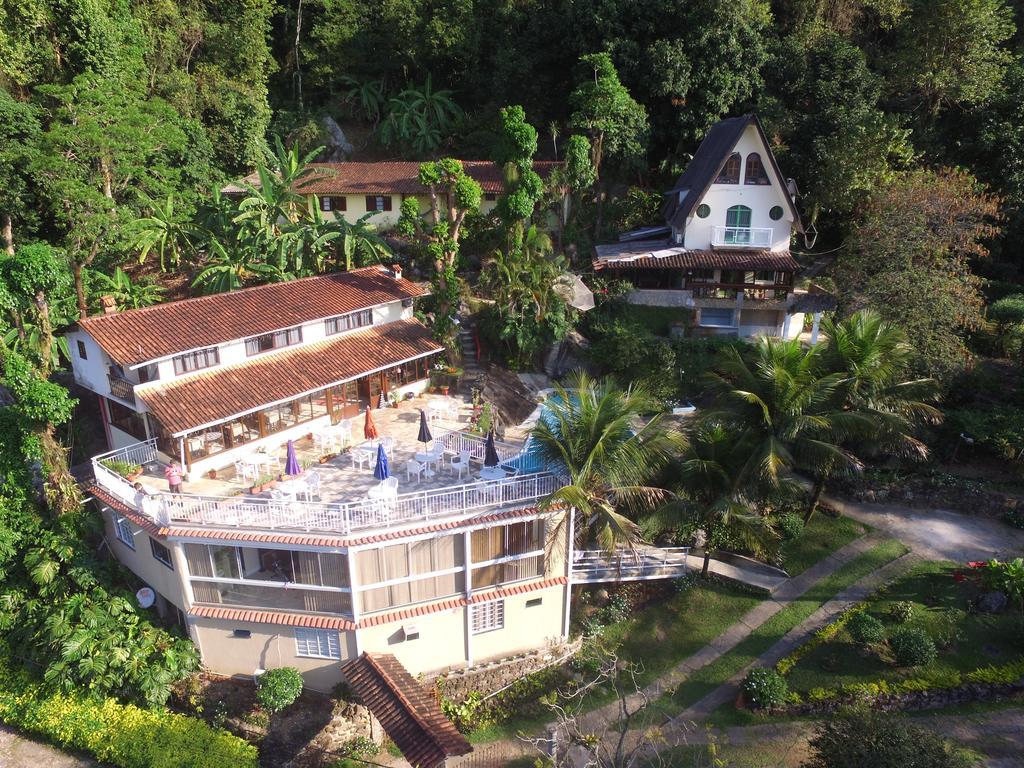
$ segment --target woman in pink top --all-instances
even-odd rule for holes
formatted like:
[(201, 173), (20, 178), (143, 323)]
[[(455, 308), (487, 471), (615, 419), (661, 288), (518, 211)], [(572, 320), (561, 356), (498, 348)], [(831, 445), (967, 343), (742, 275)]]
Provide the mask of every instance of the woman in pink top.
[(180, 465), (175, 461), (171, 461), (169, 465), (165, 468), (164, 474), (169, 486), (170, 493), (181, 493), (182, 487), (183, 477)]

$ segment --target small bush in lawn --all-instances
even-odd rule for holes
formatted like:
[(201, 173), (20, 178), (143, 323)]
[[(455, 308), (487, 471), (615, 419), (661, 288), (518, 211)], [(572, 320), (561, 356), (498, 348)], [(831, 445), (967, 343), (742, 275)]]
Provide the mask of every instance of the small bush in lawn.
[(788, 694), (788, 685), (785, 679), (776, 671), (770, 668), (754, 668), (747, 676), (743, 684), (743, 691), (746, 699), (752, 708), (757, 709), (771, 708), (781, 705), (786, 701)]
[(1024, 507), (1017, 507), (1006, 512), (1005, 517), (1006, 522), (1012, 526), (1020, 529), (1024, 529)]
[(793, 513), (786, 513), (779, 518), (778, 523), (778, 528), (781, 535), (784, 540), (792, 540), (796, 539), (802, 535), (804, 530), (805, 525), (801, 516)]
[(912, 602), (906, 601), (899, 601), (892, 604), (889, 610), (889, 616), (895, 623), (904, 624), (912, 618), (914, 613), (914, 607)]
[(934, 661), (937, 655), (937, 648), (930, 636), (923, 630), (917, 627), (901, 626), (894, 630), (889, 638), (889, 643), (898, 666), (905, 667), (924, 666)]
[(851, 617), (847, 624), (848, 631), (853, 639), (858, 643), (865, 645), (879, 643), (885, 639), (885, 630), (883, 625), (878, 619), (864, 611), (860, 611)]
[(257, 678), (257, 685), (256, 698), (261, 707), (273, 713), (280, 711), (291, 705), (301, 693), (303, 688), (303, 678), (297, 669), (289, 667), (284, 667), (267, 671)]

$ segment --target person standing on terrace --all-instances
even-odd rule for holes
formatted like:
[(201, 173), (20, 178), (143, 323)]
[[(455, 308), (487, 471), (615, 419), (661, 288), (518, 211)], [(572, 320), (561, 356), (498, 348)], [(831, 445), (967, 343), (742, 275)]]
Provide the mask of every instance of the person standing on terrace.
[(169, 486), (170, 493), (182, 493), (183, 474), (180, 465), (177, 461), (172, 460), (164, 470), (164, 474)]

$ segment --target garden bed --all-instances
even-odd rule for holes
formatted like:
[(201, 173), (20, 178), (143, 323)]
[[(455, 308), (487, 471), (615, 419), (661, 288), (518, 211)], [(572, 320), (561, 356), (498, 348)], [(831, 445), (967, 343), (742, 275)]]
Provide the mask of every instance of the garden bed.
[[(827, 692), (858, 685), (891, 685), (915, 681), (941, 688), (952, 687), (964, 676), (979, 669), (1010, 664), (1024, 654), (1019, 613), (1011, 607), (998, 614), (977, 613), (969, 611), (969, 604), (982, 590), (975, 580), (963, 578), (955, 564), (941, 562), (921, 563), (868, 601), (864, 612), (880, 621), (889, 636), (899, 626), (919, 628), (931, 637), (937, 649), (936, 660), (923, 666), (906, 668), (895, 665), (890, 651), (884, 643), (856, 643), (848, 626), (841, 627), (829, 641), (818, 644), (799, 658), (787, 672), (789, 689), (803, 698), (823, 698)], [(903, 607), (909, 616), (902, 624), (894, 618), (894, 606)]]

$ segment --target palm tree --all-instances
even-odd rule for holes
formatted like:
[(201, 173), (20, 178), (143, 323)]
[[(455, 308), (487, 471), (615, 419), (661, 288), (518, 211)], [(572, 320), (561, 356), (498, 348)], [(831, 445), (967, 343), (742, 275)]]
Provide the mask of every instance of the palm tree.
[(152, 278), (146, 277), (133, 281), (120, 267), (116, 267), (112, 276), (98, 271), (92, 271), (90, 275), (90, 290), (94, 304), (98, 303), (100, 296), (113, 295), (118, 310), (136, 309), (154, 305), (162, 301), (165, 289), (157, 284)]
[(755, 487), (742, 481), (742, 469), (746, 462), (737, 435), (721, 424), (701, 420), (689, 434), (688, 445), (678, 464), (679, 490), (676, 500), (656, 510), (650, 522), (663, 528), (676, 526), (681, 518), (695, 524), (705, 537), (702, 576), (708, 576), (711, 552), (727, 532), (730, 539), (737, 540), (757, 556), (763, 556), (776, 536), (767, 518), (756, 511)]
[(932, 404), (938, 397), (939, 389), (937, 382), (930, 378), (907, 378), (914, 351), (902, 330), (871, 310), (862, 310), (843, 320), (825, 319), (824, 330), (827, 338), (822, 355), (823, 368), (830, 373), (842, 374), (844, 378), (837, 392), (843, 408), (866, 416), (872, 423), (871, 433), (857, 441), (858, 453), (885, 452), (924, 460), (928, 455), (928, 447), (914, 434), (921, 425), (938, 423), (942, 417), (941, 411)]
[(169, 267), (178, 267), (184, 255), (193, 251), (193, 235), (191, 226), (179, 218), (175, 213), (174, 195), (169, 195), (164, 203), (150, 202), (152, 212), (150, 216), (140, 219), (136, 222), (137, 232), (135, 247), (139, 248), (139, 264), (144, 263), (150, 252), (155, 252), (159, 259), (159, 268), (163, 273)]
[(784, 471), (803, 471), (814, 479), (814, 487), (806, 516), (809, 520), (829, 478), (859, 471), (862, 466), (857, 457), (843, 446), (844, 441), (867, 432), (872, 423), (860, 413), (836, 406), (837, 393), (845, 378), (841, 373), (823, 374), (821, 345), (806, 350), (795, 340), (766, 338), (759, 339), (747, 359), (735, 348), (726, 349), (719, 372), (710, 374), (712, 389), (718, 396), (718, 406), (705, 416), (736, 431), (745, 461), (739, 472), (739, 483), (779, 487), (785, 483)]
[(610, 380), (596, 380), (578, 371), (570, 377), (568, 388), (556, 385), (554, 395), (547, 401), (545, 413), (531, 432), (531, 438), (547, 462), (564, 473), (563, 485), (539, 503), (541, 509), (568, 508), (581, 518), (590, 540), (609, 551), (619, 546), (634, 547), (640, 540), (640, 530), (636, 520), (647, 515), (671, 496), (669, 491), (651, 484), (652, 479), (685, 444), (680, 433), (662, 424), (660, 414), (642, 424), (642, 415), (659, 410), (655, 402), (643, 387), (636, 385), (622, 391)]

